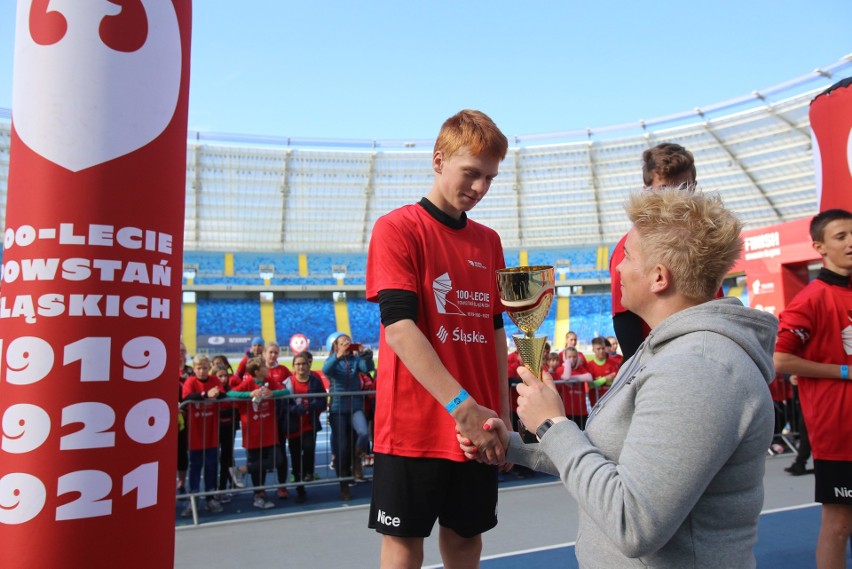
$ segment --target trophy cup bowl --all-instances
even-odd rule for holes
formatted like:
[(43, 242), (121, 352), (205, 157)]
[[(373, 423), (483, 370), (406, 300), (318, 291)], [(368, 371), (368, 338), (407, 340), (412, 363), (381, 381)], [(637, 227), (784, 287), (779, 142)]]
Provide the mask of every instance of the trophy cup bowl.
[(547, 341), (547, 335), (535, 335), (536, 330), (541, 326), (550, 308), (555, 288), (555, 270), (553, 266), (524, 266), (496, 270), (498, 291), (503, 305), (512, 320), (524, 334), (514, 334), (513, 339), (525, 365), (541, 379), (544, 347)]

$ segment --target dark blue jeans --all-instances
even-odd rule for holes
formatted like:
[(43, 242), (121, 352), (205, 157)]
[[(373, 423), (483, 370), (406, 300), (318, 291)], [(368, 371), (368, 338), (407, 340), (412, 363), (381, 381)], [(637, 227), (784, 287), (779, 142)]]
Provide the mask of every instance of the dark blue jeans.
[(191, 494), (200, 491), (200, 480), (203, 467), (205, 486), (205, 491), (213, 491), (217, 489), (218, 461), (218, 448), (214, 447), (209, 449), (193, 450), (189, 451), (189, 487)]
[(353, 455), (353, 444), (358, 449), (369, 452), (369, 432), (365, 415), (361, 409), (353, 412), (331, 412), (329, 416), (332, 432), (332, 452), (335, 456), (339, 477), (345, 478), (352, 475)]

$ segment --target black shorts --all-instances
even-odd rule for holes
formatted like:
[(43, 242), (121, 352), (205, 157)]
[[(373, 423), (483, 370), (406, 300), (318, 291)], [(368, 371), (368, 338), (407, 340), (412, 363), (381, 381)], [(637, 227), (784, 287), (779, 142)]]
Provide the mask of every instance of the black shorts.
[(852, 461), (840, 461), (818, 460), (814, 459), (815, 487), (815, 501), (824, 504), (839, 504), (852, 505)]
[(497, 467), (473, 462), (456, 462), (444, 459), (401, 457), (376, 453), (374, 464), (374, 477), (369, 526), (382, 534), (400, 537), (429, 537), (436, 520), (444, 527), (451, 529), (464, 538), (474, 537), (497, 525)]

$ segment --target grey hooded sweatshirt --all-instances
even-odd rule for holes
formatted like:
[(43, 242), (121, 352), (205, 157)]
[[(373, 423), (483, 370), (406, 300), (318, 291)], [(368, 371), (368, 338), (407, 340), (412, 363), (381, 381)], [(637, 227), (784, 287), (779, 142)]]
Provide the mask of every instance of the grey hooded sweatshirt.
[(547, 431), (539, 444), (524, 444), (514, 432), (510, 439), (507, 461), (557, 475), (579, 504), (579, 531), (575, 551), (582, 569), (645, 568), (700, 569), (743, 569), (756, 567), (753, 548), (757, 535), (757, 521), (763, 502), (763, 481), (766, 451), (773, 436), (774, 414), (768, 384), (774, 377), (773, 356), (778, 319), (766, 313), (744, 307), (738, 300), (725, 297), (675, 313), (655, 328), (632, 358), (624, 363), (613, 385), (593, 409), (584, 432), (569, 420), (557, 423)]

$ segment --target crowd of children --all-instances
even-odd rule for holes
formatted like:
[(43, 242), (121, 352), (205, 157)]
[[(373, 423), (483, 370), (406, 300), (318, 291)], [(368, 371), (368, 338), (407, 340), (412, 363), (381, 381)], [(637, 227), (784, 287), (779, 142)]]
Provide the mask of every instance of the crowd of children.
[[(294, 372), (279, 363), (280, 347), (257, 337), (234, 373), (226, 356), (195, 355), (190, 366), (186, 365), (186, 347), (181, 343), (178, 431), (178, 495), (200, 493), (203, 474), (204, 492), (220, 491), (205, 497), (206, 511), (218, 514), (230, 499), (228, 488), (244, 488), (243, 476), (248, 473), (254, 488), (253, 506), (260, 510), (275, 507), (263, 487), (267, 471), (275, 470), (278, 485), (287, 484), (289, 477), (287, 446), (291, 457), (293, 481), (301, 482), (314, 480), (316, 436), (322, 425), (319, 417), (328, 407), (328, 382), (319, 373), (311, 371), (312, 355), (308, 352), (299, 353), (293, 359)], [(247, 458), (245, 466), (237, 467), (233, 456), (237, 429), (241, 431), (241, 439)], [(298, 485), (295, 501), (304, 502), (307, 495), (304, 485)], [(275, 492), (280, 500), (289, 498), (288, 489), (280, 485)], [(193, 503), (185, 501), (182, 516), (193, 516)]]
[[(199, 493), (203, 479), (205, 492), (219, 490), (218, 494), (205, 496), (206, 511), (219, 514), (231, 497), (227, 490), (244, 488), (243, 476), (247, 473), (254, 488), (253, 506), (260, 510), (275, 507), (263, 487), (267, 471), (274, 471), (279, 485), (286, 484), (292, 475), (293, 482), (309, 482), (315, 479), (315, 452), (317, 435), (322, 428), (321, 414), (328, 411), (329, 380), (319, 372), (311, 371), (313, 355), (304, 351), (293, 358), (293, 370), (279, 363), (280, 349), (276, 343), (265, 343), (258, 336), (234, 372), (226, 356), (195, 355), (190, 365), (185, 365), (186, 349), (182, 343), (179, 399), (182, 403), (179, 416), (178, 494)], [(547, 343), (542, 368), (554, 378), (563, 401), (567, 417), (584, 429), (591, 409), (612, 384), (623, 361), (615, 336), (593, 338), (589, 355), (579, 352), (577, 333), (567, 332), (563, 350), (553, 352)], [(778, 422), (771, 453), (790, 452), (795, 449), (783, 429), (799, 430), (799, 413), (794, 411), (788, 380), (783, 376), (773, 383)], [(519, 353), (513, 350), (507, 359), (514, 428), (523, 430), (517, 418), (517, 385), (520, 381), (517, 370), (524, 363)], [(242, 444), (246, 451), (247, 460), (245, 466), (237, 467), (233, 456), (237, 430), (242, 430)], [(302, 503), (307, 497), (305, 485), (298, 484), (295, 501)], [(280, 485), (275, 492), (279, 499), (289, 499), (288, 489)], [(533, 472), (517, 466), (514, 471), (518, 477), (531, 477)], [(192, 516), (194, 506), (187, 500), (181, 515)], [(787, 470), (796, 475), (805, 473), (804, 463)]]
[[(564, 347), (560, 352), (552, 351), (549, 343), (545, 345), (545, 357), (541, 368), (550, 374), (556, 383), (565, 406), (566, 415), (583, 429), (591, 408), (606, 391), (614, 379), (624, 358), (618, 352), (618, 343), (615, 337), (596, 337), (591, 340), (592, 355), (588, 358), (577, 349), (578, 339), (576, 332), (570, 331), (566, 334)], [(525, 363), (518, 352), (509, 353), (508, 371), (511, 393), (513, 426), (518, 430), (517, 407), (517, 392), (515, 388), (521, 382), (516, 370)], [(521, 476), (527, 475), (526, 471), (520, 471)]]

